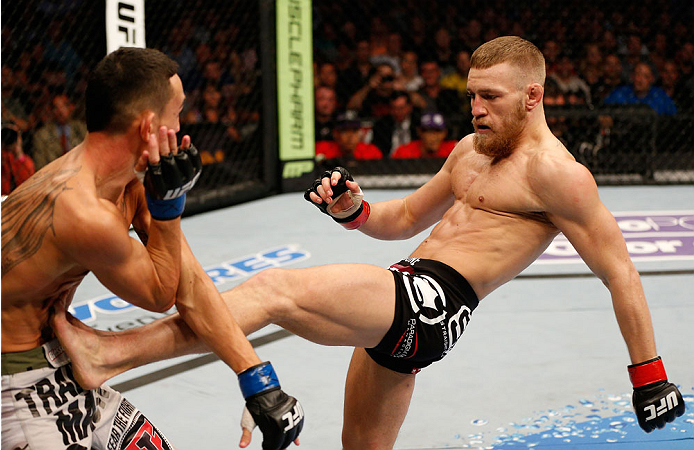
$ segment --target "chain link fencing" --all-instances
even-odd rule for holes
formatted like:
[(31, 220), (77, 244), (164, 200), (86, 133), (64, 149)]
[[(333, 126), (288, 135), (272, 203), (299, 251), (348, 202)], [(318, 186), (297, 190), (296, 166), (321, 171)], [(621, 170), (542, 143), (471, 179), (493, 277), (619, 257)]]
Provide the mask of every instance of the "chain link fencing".
[[(145, 0), (144, 7), (146, 45), (163, 51), (177, 61), (186, 96), (179, 137), (188, 133), (201, 151), (204, 167), (200, 180), (189, 197), (187, 212), (216, 207), (264, 195), (271, 189), (272, 182), (266, 168), (274, 163), (265, 159), (262, 134), (263, 91), (261, 83), (260, 1), (221, 2), (206, 0)], [(79, 143), (85, 137), (84, 94), (89, 72), (106, 54), (106, 2), (86, 0), (27, 0), (8, 2), (2, 1), (2, 125), (12, 121), (23, 132), (25, 152), (34, 159), (37, 170)], [(118, 4), (120, 14), (127, 20), (133, 9), (128, 0)], [(64, 129), (69, 137), (61, 140)]]
[[(551, 128), (580, 162), (588, 167), (600, 183), (694, 183), (694, 19), (694, 5), (687, 0), (645, 0), (641, 2), (582, 0), (518, 2), (502, 1), (331, 0), (312, 3), (315, 104), (316, 172), (337, 162), (352, 168), (366, 186), (418, 186), (439, 168), (450, 145), (472, 131), (470, 104), (466, 94), (466, 77), (470, 54), (485, 41), (501, 35), (519, 35), (537, 44), (547, 59), (546, 111)], [(182, 133), (188, 133), (203, 152), (205, 171), (190, 200), (206, 210), (273, 193), (278, 189), (276, 118), (274, 15), (275, 1), (148, 0), (144, 1), (146, 45), (169, 53), (179, 64), (187, 100), (181, 116)], [(25, 150), (40, 165), (80, 142), (84, 134), (83, 95), (89, 71), (106, 53), (105, 2), (86, 0), (24, 0), (2, 3), (2, 121), (19, 127), (23, 131)], [(56, 129), (56, 123), (71, 125), (67, 143), (46, 128)]]
[[(470, 104), (465, 88), (471, 53), (482, 43), (501, 35), (519, 35), (538, 45), (547, 59), (545, 109), (551, 129), (577, 159), (589, 168), (600, 183), (694, 183), (694, 37), (694, 4), (686, 1), (647, 0), (643, 2), (577, 0), (524, 2), (470, 0), (463, 2), (439, 1), (335, 1), (314, 3), (316, 85), (329, 87), (317, 92), (316, 115), (321, 120), (321, 100), (332, 88), (336, 97), (335, 111), (354, 110), (362, 120), (362, 141), (377, 145), (387, 162), (374, 163), (344, 156), (340, 162), (353, 165), (353, 172), (370, 175), (369, 182), (376, 186), (414, 185), (427, 178), (413, 175), (431, 173), (438, 165), (421, 157), (416, 161), (405, 161), (399, 158), (417, 155), (440, 157), (446, 140), (456, 141), (472, 131)], [(444, 137), (426, 121), (431, 110), (441, 114), (446, 125)], [(327, 120), (322, 133), (317, 132), (317, 138), (334, 139)], [(381, 172), (412, 175), (393, 177), (390, 181), (379, 177)], [(415, 140), (421, 153), (411, 151)]]

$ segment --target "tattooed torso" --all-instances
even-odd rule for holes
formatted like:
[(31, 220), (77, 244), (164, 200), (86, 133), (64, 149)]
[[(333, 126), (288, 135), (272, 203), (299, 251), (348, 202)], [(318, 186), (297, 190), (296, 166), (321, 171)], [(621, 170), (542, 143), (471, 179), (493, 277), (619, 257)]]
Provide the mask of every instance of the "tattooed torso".
[[(77, 287), (88, 273), (87, 269), (72, 261), (61, 249), (60, 237), (56, 236), (55, 223), (57, 209), (67, 201), (75, 203), (90, 196), (88, 188), (83, 196), (74, 195), (74, 190), (83, 188), (84, 183), (80, 183), (81, 165), (76, 158), (66, 157), (48, 165), (24, 183), (2, 202), (2, 246), (1, 250), (2, 294), (2, 352), (26, 350), (37, 346), (50, 337), (48, 320), (51, 308), (59, 301), (71, 301)], [(116, 206), (123, 216), (123, 226), (128, 227), (135, 214), (137, 202), (126, 187), (116, 202)], [(80, 223), (70, 224), (75, 233), (80, 233)], [(92, 193), (90, 198), (95, 199), (96, 195)]]

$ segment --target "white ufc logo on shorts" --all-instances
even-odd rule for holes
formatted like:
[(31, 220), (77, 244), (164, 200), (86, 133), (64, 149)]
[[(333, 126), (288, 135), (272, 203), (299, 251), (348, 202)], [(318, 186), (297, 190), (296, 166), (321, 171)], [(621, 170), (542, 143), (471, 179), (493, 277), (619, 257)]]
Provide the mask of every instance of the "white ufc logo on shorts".
[(644, 408), (644, 412), (650, 412), (650, 415), (644, 420), (647, 421), (652, 420), (677, 406), (678, 402), (675, 392), (670, 392), (665, 398), (661, 398), (660, 403), (657, 409), (655, 405), (650, 405)]
[(284, 431), (288, 431), (298, 424), (304, 417), (304, 413), (302, 408), (299, 402), (297, 402), (294, 407), (292, 411), (285, 414), (282, 417), (283, 420), (287, 420), (288, 424), (284, 429)]

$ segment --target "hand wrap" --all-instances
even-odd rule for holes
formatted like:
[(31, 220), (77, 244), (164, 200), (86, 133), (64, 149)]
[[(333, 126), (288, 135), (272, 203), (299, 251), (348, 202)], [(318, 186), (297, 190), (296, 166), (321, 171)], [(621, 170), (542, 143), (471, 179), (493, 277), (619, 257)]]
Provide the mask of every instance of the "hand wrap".
[(144, 179), (145, 190), (148, 208), (153, 218), (157, 220), (172, 220), (182, 215), (185, 206), (186, 194), (196, 183), (200, 175), (202, 168), (201, 158), (197, 149), (191, 144), (190, 148), (181, 151), (175, 155), (161, 156), (159, 164), (149, 164)]
[[(305, 199), (316, 206), (322, 212), (328, 215), (347, 229), (356, 229), (364, 223), (368, 219), (370, 212), (370, 207), (369, 203), (363, 200), (363, 194), (361, 189), (356, 193), (352, 192), (346, 185), (346, 181), (355, 181), (349, 173), (344, 167), (337, 167), (329, 171), (325, 171), (306, 191), (304, 195)], [(333, 193), (332, 198), (333, 201), (329, 204), (324, 201), (317, 203), (313, 202), (310, 197), (311, 191), (320, 197), (316, 189), (322, 185), (322, 180), (325, 178), (331, 179), (334, 172), (339, 172), (341, 176), (336, 185), (331, 187)], [(349, 196), (352, 202), (352, 206), (346, 210), (335, 212), (331, 210), (331, 206), (335, 205), (341, 196), (345, 194)]]
[(627, 367), (634, 390), (632, 398), (633, 405), (639, 424), (644, 431), (650, 432), (657, 428), (661, 429), (669, 422), (684, 414), (685, 410), (684, 402), (680, 392), (674, 384), (668, 382), (666, 374), (661, 358), (659, 357)]
[(272, 366), (269, 362), (264, 362), (241, 372), (238, 376), (242, 393), (246, 401), (246, 407), (242, 419), (242, 427), (251, 430), (257, 425), (263, 434), (262, 449), (267, 450), (280, 450), (289, 446), (299, 435), (303, 427), (304, 419), (303, 409), (298, 401), (281, 390), (279, 382)]

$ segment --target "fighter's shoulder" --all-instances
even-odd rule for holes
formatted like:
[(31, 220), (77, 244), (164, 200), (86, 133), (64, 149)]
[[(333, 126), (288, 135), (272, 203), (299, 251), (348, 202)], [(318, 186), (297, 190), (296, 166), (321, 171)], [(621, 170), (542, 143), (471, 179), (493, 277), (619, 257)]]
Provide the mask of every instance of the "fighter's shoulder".
[(463, 154), (475, 151), (474, 150), (473, 144), (474, 132), (465, 136), (457, 142), (453, 149), (452, 153), (455, 152), (459, 154)]
[(68, 241), (79, 240), (83, 237), (90, 238), (96, 236), (107, 236), (112, 235), (122, 229), (128, 230), (116, 205), (110, 201), (99, 197), (89, 189), (80, 190), (72, 189), (64, 192), (57, 200), (54, 215), (53, 224), (56, 238)]
[(473, 138), (474, 134), (469, 134), (464, 137), (458, 141), (455, 145), (453, 149), (447, 158), (446, 164), (450, 166), (462, 158), (467, 155), (474, 154), (473, 142)]
[(595, 180), (589, 170), (577, 161), (564, 147), (557, 139), (556, 144), (552, 144), (533, 155), (528, 164), (528, 177), (535, 191), (540, 194), (550, 194), (554, 197), (566, 195), (574, 195), (587, 189), (592, 190), (596, 188)]
[(538, 151), (534, 152), (529, 160), (528, 169), (532, 178), (541, 178), (545, 181), (554, 177), (568, 178), (569, 181), (591, 174), (582, 164), (578, 163), (572, 155), (563, 145), (558, 139), (554, 141), (544, 144)]

